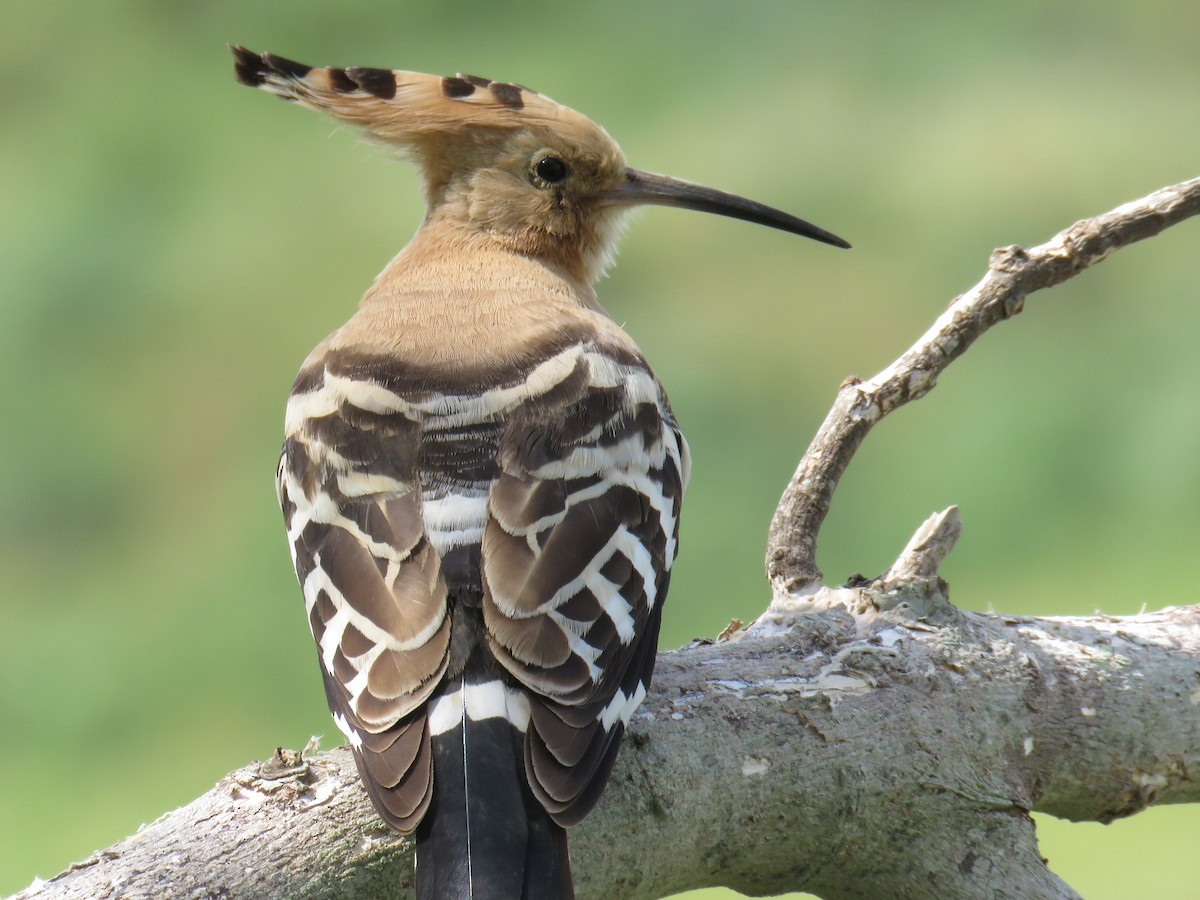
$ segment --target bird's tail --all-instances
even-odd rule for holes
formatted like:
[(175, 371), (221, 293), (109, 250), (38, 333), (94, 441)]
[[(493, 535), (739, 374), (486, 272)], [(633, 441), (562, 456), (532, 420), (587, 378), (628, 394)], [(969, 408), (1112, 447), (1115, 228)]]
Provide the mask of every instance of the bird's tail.
[(554, 822), (529, 791), (524, 772), (524, 724), (520, 710), (512, 709), (516, 692), (496, 680), (483, 683), (459, 682), (454, 691), (435, 700), (430, 717), (435, 778), (431, 805), (417, 831), (416, 874), (418, 900), (568, 900), (574, 897), (565, 830)]

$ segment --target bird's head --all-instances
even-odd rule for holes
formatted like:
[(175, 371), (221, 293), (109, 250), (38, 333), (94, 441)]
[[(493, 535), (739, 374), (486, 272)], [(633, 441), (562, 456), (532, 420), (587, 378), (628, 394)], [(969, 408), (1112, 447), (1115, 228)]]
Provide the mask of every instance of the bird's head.
[(597, 123), (526, 87), (467, 75), (443, 77), (405, 71), (368, 68), (314, 68), (271, 54), (232, 47), (238, 80), (364, 128), (373, 139), (403, 149), (419, 166), (426, 186), (427, 222), (450, 225), (469, 238), (490, 240), (510, 251), (549, 262), (590, 284), (600, 275), (614, 254), (622, 215), (635, 206), (645, 204), (676, 206), (741, 218), (846, 248), (847, 242), (807, 222), (753, 201), (681, 180), (629, 168), (618, 145)]

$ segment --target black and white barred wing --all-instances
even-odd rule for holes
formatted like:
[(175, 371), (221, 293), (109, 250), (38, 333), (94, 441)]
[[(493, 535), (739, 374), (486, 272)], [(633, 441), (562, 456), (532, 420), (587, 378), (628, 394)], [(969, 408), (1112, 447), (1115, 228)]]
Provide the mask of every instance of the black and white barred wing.
[(425, 537), (416, 467), (417, 426), (400, 414), (398, 397), (368, 381), (353, 380), (322, 369), (301, 377), (289, 403), (287, 438), (280, 463), (278, 486), (296, 572), (305, 598), (312, 633), (317, 643), (327, 696), (334, 719), (351, 742), (366, 787), (383, 817), (402, 833), (414, 829), (430, 803), (432, 760), (424, 704), (447, 667), (450, 632), (445, 586), (438, 556)]
[(509, 672), (533, 692), (526, 745), (526, 771), (534, 794), (561, 826), (578, 822), (595, 804), (610, 772), (625, 726), (645, 695), (653, 670), (660, 614), (676, 549), (680, 505), (688, 466), (687, 450), (656, 379), (639, 361), (618, 362), (596, 349), (583, 354), (588, 379), (577, 391), (515, 410), (500, 444), (500, 476), (492, 488), (483, 539), (484, 620), (493, 652)]

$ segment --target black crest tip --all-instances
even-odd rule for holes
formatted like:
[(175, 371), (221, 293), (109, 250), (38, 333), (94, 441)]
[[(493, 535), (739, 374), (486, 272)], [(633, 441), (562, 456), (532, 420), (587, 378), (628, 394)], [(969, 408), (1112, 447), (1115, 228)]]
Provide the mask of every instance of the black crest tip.
[(240, 83), (253, 87), (259, 87), (264, 81), (268, 68), (261, 55), (239, 45), (230, 45), (230, 50), (234, 57), (235, 65), (235, 76)]
[(236, 79), (241, 83), (253, 87), (263, 86), (270, 74), (293, 80), (303, 79), (311, 71), (312, 67), (272, 53), (257, 53), (239, 45), (229, 45), (234, 58)]
[(302, 79), (308, 75), (312, 67), (281, 56), (269, 53), (265, 53), (261, 56), (265, 64), (275, 73), (293, 79)]

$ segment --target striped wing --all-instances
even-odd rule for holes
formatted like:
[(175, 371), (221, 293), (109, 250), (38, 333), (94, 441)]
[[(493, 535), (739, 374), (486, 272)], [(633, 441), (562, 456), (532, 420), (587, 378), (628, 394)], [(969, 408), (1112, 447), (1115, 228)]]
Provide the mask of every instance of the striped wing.
[(680, 505), (688, 466), (688, 452), (657, 381), (639, 360), (618, 361), (592, 348), (581, 355), (586, 382), (573, 391), (553, 394), (513, 411), (499, 447), (500, 474), (491, 491), (483, 539), (484, 619), (493, 652), (508, 671), (531, 691), (531, 714), (525, 746), (527, 775), (536, 797), (561, 826), (580, 821), (596, 802), (611, 770), (624, 728), (644, 696), (652, 674), (660, 614), (676, 549)]
[[(527, 780), (539, 801), (562, 826), (579, 821), (596, 802), (609, 773), (625, 726), (644, 696), (653, 670), (660, 612), (676, 547), (680, 503), (688, 465), (687, 450), (656, 380), (638, 356), (569, 340), (532, 351), (529, 368), (496, 386), (451, 393), (431, 391), (428, 377), (349, 354), (316, 354), (317, 363), (301, 373), (289, 404), (286, 444), (279, 471), (280, 499), (334, 718), (349, 738), (375, 806), (394, 829), (410, 833), (429, 807), (433, 787), (432, 740), (464, 719), (501, 716), (523, 731)], [(447, 694), (448, 678), (462, 674), (471, 651), (469, 628), (451, 641), (452, 606), (468, 602), (471, 578), (482, 592), (483, 622), (492, 656), (529, 693), (518, 702), (492, 681)], [(463, 376), (464, 389), (480, 379)]]
[(425, 537), (417, 465), (418, 427), (388, 404), (393, 395), (368, 382), (339, 377), (322, 367), (301, 376), (289, 402), (287, 435), (277, 483), (297, 577), (301, 583), (333, 718), (350, 741), (375, 806), (394, 829), (407, 833), (414, 829), (430, 803), (432, 760), (424, 705), (447, 667), (450, 631), (440, 559)]

